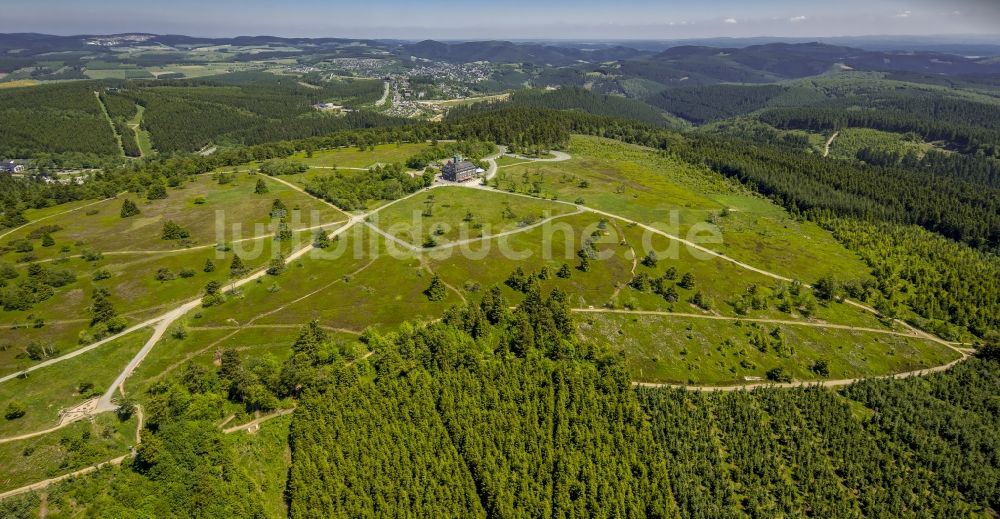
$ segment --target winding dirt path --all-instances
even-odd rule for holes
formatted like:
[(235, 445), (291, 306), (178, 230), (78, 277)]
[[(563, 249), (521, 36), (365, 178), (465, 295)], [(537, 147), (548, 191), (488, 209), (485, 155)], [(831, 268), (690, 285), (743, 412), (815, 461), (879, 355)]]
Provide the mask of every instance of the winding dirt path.
[[(671, 317), (713, 320), (797, 326), (865, 332), (913, 338), (927, 339), (921, 335), (913, 332), (901, 332), (892, 330), (819, 322), (789, 320), (761, 318), (734, 317), (710, 314), (700, 314), (676, 312), (640, 310), (631, 310), (600, 308), (574, 308), (570, 310), (577, 313), (601, 313), (635, 315)], [(963, 350), (949, 345), (949, 348), (964, 355)]]
[(135, 434), (135, 444), (128, 453), (118, 457), (86, 467), (82, 469), (17, 488), (0, 493), (0, 500), (25, 493), (43, 489), (53, 484), (72, 478), (91, 473), (108, 466), (115, 466), (119, 465), (127, 459), (130, 459), (135, 456), (135, 449), (141, 442), (141, 433), (144, 423), (144, 416), (142, 407), (137, 405), (136, 409), (137, 417), (137, 426)]
[[(218, 247), (216, 243), (193, 246), (179, 249), (153, 250), (125, 250), (100, 252), (104, 256), (143, 255), (165, 255), (183, 253), (200, 250), (211, 249)], [(338, 221), (301, 228), (291, 228), (292, 233), (299, 233), (331, 227), (345, 222), (343, 219)], [(228, 244), (235, 244), (261, 240), (275, 237), (274, 231), (267, 234), (238, 239), (226, 242)], [(79, 258), (83, 256), (81, 253), (75, 255), (61, 256), (54, 258), (50, 258), (21, 263), (17, 265), (26, 265), (47, 263), (69, 258)]]
[(636, 387), (671, 388), (702, 392), (711, 392), (715, 391), (728, 392), (761, 388), (791, 388), (816, 386), (829, 388), (846, 386), (858, 382), (866, 380), (904, 379), (924, 376), (945, 371), (970, 358), (970, 355), (964, 355), (960, 358), (943, 365), (911, 371), (893, 374), (878, 376), (847, 379), (820, 380), (808, 381), (795, 381), (787, 383), (763, 382), (749, 382), (745, 384), (712, 386), (708, 385), (695, 385), (664, 383), (636, 382), (631, 383)]
[(229, 434), (241, 431), (246, 431), (251, 434), (255, 432), (259, 429), (260, 424), (272, 419), (292, 413), (295, 409), (294, 407), (287, 409), (280, 409), (266, 415), (261, 416), (249, 422), (239, 425), (223, 429), (223, 433)]
[(836, 131), (828, 139), (825, 144), (824, 150), (823, 157), (828, 157), (830, 152), (830, 148), (834, 141), (838, 136), (840, 132)]
[(371, 223), (366, 221), (365, 224), (375, 232), (397, 244), (407, 250), (414, 253), (429, 253), (479, 242), (502, 238), (513, 235), (529, 231), (558, 219), (576, 215), (585, 212), (579, 208), (575, 212), (568, 213), (552, 216), (541, 220), (533, 224), (503, 232), (489, 235), (450, 242), (433, 247), (424, 247), (415, 245), (391, 234)]

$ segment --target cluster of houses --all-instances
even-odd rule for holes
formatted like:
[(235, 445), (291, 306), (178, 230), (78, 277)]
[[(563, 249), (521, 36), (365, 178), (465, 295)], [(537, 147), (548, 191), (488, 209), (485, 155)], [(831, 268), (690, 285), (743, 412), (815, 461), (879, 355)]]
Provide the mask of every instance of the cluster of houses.
[(16, 174), (23, 173), (25, 169), (24, 165), (20, 163), (17, 163), (11, 160), (7, 160), (3, 161), (0, 161), (0, 173)]

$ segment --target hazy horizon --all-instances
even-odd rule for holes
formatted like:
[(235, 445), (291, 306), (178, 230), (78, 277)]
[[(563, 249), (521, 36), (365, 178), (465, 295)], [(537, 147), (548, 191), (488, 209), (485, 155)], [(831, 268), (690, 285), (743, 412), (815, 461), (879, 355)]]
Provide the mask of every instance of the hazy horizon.
[(401, 0), (371, 0), (363, 4), (314, 0), (296, 0), (278, 5), (260, 0), (219, 0), (209, 3), (190, 0), (154, 1), (139, 4), (122, 0), (109, 0), (98, 5), (67, 0), (41, 0), (5, 7), (6, 32), (32, 32), (65, 35), (131, 33), (180, 34), (203, 37), (262, 35), (288, 37), (329, 37), (420, 40), (424, 39), (455, 40), (509, 39), (514, 40), (656, 40), (722, 38), (819, 38), (892, 36), (959, 37), (994, 36), (1000, 33), (1000, 4), (991, 0), (959, 0), (943, 4), (927, 0), (842, 0), (836, 3), (814, 0), (767, 0), (761, 1), (707, 0), (696, 6), (676, 0), (626, 0), (613, 4), (591, 0), (555, 0), (542, 5), (524, 0), (511, 0), (503, 4), (476, 1), (457, 6), (442, 0), (427, 0), (418, 7)]

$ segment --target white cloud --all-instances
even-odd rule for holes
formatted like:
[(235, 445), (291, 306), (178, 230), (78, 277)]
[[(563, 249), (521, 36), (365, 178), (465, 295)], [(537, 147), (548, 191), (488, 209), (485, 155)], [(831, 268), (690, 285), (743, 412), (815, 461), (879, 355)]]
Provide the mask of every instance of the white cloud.
[(729, 24), (736, 24), (739, 22), (734, 18), (728, 18), (724, 20), (724, 23)]
[(912, 14), (910, 10), (907, 10), (902, 12), (895, 15), (895, 17), (900, 18), (909, 18)]
[(801, 16), (796, 16), (789, 18), (789, 21), (793, 23), (801, 22), (807, 20), (808, 17), (803, 15), (799, 15)]

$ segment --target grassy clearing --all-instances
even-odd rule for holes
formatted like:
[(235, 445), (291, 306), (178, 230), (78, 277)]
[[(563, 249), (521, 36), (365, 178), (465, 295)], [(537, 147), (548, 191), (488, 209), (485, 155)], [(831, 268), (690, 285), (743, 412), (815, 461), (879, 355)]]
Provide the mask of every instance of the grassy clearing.
[(240, 432), (229, 436), (233, 447), (237, 454), (239, 463), (244, 467), (257, 489), (264, 502), (264, 512), (266, 517), (278, 519), (287, 517), (287, 510), (284, 495), (288, 473), (291, 463), (291, 453), (287, 443), (292, 416), (283, 416), (264, 422), (256, 433), (249, 435)]
[[(764, 378), (766, 371), (781, 366), (797, 380), (839, 379), (882, 375), (941, 365), (959, 357), (956, 352), (934, 342), (906, 337), (842, 330), (812, 328), (799, 326), (742, 323), (679, 317), (596, 315), (581, 318), (580, 333), (585, 339), (622, 352), (633, 379), (643, 381), (718, 385), (745, 382), (750, 377)], [(818, 359), (827, 360), (829, 367), (829, 377), (820, 377), (810, 369)], [(750, 340), (755, 334), (765, 338), (767, 351), (763, 352)], [(783, 337), (784, 346), (776, 349), (773, 332)]]
[[(202, 316), (192, 322), (192, 326), (234, 326), (245, 325), (269, 312), (279, 310), (317, 290), (333, 285), (345, 283), (345, 277), (365, 266), (378, 254), (378, 247), (381, 242), (376, 235), (362, 226), (355, 225), (325, 251), (314, 250), (302, 258), (289, 265), (281, 276), (263, 278), (257, 283), (244, 286), (240, 294), (229, 298), (222, 306), (201, 309), (198, 313)], [(325, 307), (333, 302), (315, 294), (302, 301), (308, 306)], [(306, 315), (291, 323), (303, 323), (311, 320)]]
[(58, 431), (30, 439), (0, 444), (0, 459), (5, 460), (0, 472), (0, 492), (16, 488), (48, 478), (63, 474), (128, 453), (135, 440), (136, 417), (123, 422), (111, 413), (95, 417), (93, 421), (78, 422)]
[(430, 284), (431, 276), (418, 257), (398, 258), (382, 254), (367, 268), (350, 277), (348, 282), (339, 283), (319, 292), (308, 299), (291, 304), (279, 311), (260, 319), (258, 324), (300, 324), (315, 319), (325, 326), (360, 331), (370, 326), (379, 329), (385, 330), (393, 328), (405, 321), (427, 321), (439, 318), (447, 307), (460, 301), (457, 295), (449, 291), (444, 301), (430, 302), (423, 292)]
[(151, 134), (140, 126), (144, 115), (145, 107), (141, 105), (137, 105), (137, 113), (129, 123), (135, 132), (138, 146), (140, 150), (141, 155), (145, 157), (156, 153), (152, 146), (151, 138)]
[[(83, 207), (90, 205), (98, 205), (92, 200), (81, 200), (42, 208), (32, 208), (26, 209), (23, 214), (30, 224), (26, 228), (31, 226), (31, 223), (43, 218), (51, 219), (55, 215), (66, 212), (69, 216), (81, 211), (87, 211)], [(4, 241), (11, 239), (16, 234), (13, 232), (4, 237)], [(44, 224), (48, 225), (50, 223), (46, 220)]]
[(15, 88), (28, 87), (37, 85), (40, 82), (33, 80), (14, 80), (8, 81), (0, 82), (0, 89)]
[[(212, 245), (221, 242), (273, 233), (273, 223), (270, 217), (272, 201), (279, 198), (291, 213), (288, 218), (289, 226), (295, 230), (343, 220), (343, 215), (322, 202), (265, 176), (238, 176), (234, 184), (220, 185), (208, 175), (202, 175), (178, 189), (170, 189), (168, 199), (150, 201), (131, 195), (122, 196), (135, 200), (142, 214), (128, 218), (120, 218), (122, 201), (115, 199), (102, 202), (83, 210), (51, 218), (17, 231), (6, 237), (8, 241), (24, 239), (35, 229), (42, 225), (57, 225), (63, 228), (52, 235), (56, 243), (50, 247), (41, 247), (35, 239), (33, 255), (38, 259), (50, 259), (65, 255), (73, 255), (89, 249), (105, 252), (118, 251), (167, 251), (183, 248), (178, 240), (162, 240), (162, 224), (169, 219), (190, 232), (189, 245)], [(259, 195), (254, 194), (256, 180), (264, 178), (271, 192)], [(0, 257), (0, 261), (13, 261), (17, 252), (11, 251)]]
[(360, 224), (350, 230), (325, 253), (308, 255), (288, 267), (281, 276), (244, 287), (240, 297), (232, 297), (223, 305), (202, 310), (196, 326), (227, 326), (252, 324), (265, 325), (300, 325), (317, 318), (322, 326), (359, 331), (369, 326), (391, 328), (406, 320), (426, 320), (438, 318), (447, 306), (459, 301), (458, 296), (450, 292), (444, 301), (430, 302), (423, 293), (432, 278), (419, 257), (403, 252), (397, 257), (388, 254), (384, 239)]
[[(133, 324), (143, 321), (186, 301), (198, 297), (207, 283), (214, 280), (226, 285), (229, 279), (229, 268), (235, 254), (239, 254), (248, 269), (256, 269), (268, 265), (276, 246), (286, 255), (296, 246), (303, 246), (311, 240), (312, 232), (298, 234), (292, 240), (276, 242), (269, 238), (236, 244), (233, 251), (223, 253), (212, 248), (160, 254), (108, 255), (96, 262), (89, 262), (76, 257), (63, 263), (46, 264), (48, 268), (69, 269), (76, 273), (78, 281), (56, 290), (54, 296), (26, 311), (0, 311), (0, 335), (0, 373), (8, 373), (34, 363), (24, 356), (24, 348), (33, 342), (56, 346), (63, 354), (79, 348), (78, 335), (89, 327), (91, 296), (97, 288), (106, 288), (111, 294), (110, 299), (117, 310)], [(157, 280), (158, 271), (164, 268), (177, 277), (168, 281)], [(110, 278), (94, 281), (94, 273), (100, 270), (106, 271)], [(216, 266), (214, 272), (203, 272), (208, 259)], [(180, 277), (179, 273), (186, 269), (194, 274), (188, 278)], [(46, 324), (36, 329), (34, 322), (39, 319)]]
[[(784, 320), (805, 319), (814, 322), (828, 322), (862, 327), (891, 329), (870, 313), (843, 303), (818, 301), (814, 312), (806, 316), (794, 305), (788, 312), (777, 309), (777, 294), (792, 289), (791, 284), (746, 269), (729, 261), (705, 254), (662, 236), (647, 232), (635, 226), (619, 225), (610, 231), (622, 236), (634, 250), (641, 261), (651, 249), (658, 259), (656, 267), (648, 267), (639, 262), (636, 266), (636, 273), (658, 279), (672, 268), (676, 273), (673, 285), (679, 297), (677, 302), (671, 303), (650, 291), (643, 292), (626, 286), (622, 291), (614, 306), (646, 310), (671, 311), (735, 317), (768, 318)], [(746, 300), (751, 289), (768, 299), (766, 308), (754, 309), (739, 303)], [(692, 273), (696, 285), (688, 290), (678, 283), (685, 273)], [(689, 301), (699, 291), (709, 309), (700, 309)]]
[(712, 172), (680, 162), (651, 150), (597, 138), (575, 136), (567, 150), (574, 158), (568, 161), (518, 165), (501, 169), (498, 178), (501, 189), (525, 190), (532, 182), (541, 182), (543, 196), (569, 201), (581, 199), (589, 206), (646, 223), (659, 229), (686, 237), (694, 226), (711, 223), (722, 231), (722, 242), (709, 247), (732, 257), (776, 273), (810, 282), (832, 271), (845, 279), (865, 277), (868, 269), (858, 257), (845, 249), (826, 232), (810, 222), (798, 222), (777, 206)]
[(374, 146), (374, 150), (360, 150), (356, 148), (343, 148), (332, 150), (323, 150), (315, 151), (312, 158), (308, 158), (304, 152), (293, 155), (290, 159), (315, 167), (338, 167), (367, 168), (379, 163), (385, 164), (400, 163), (405, 163), (407, 159), (429, 147), (430, 143), (400, 143), (398, 144), (384, 144)]
[[(552, 226), (546, 225), (524, 232), (456, 249), (448, 249), (450, 256), (440, 256), (433, 252), (427, 255), (432, 269), (448, 283), (465, 291), (466, 286), (473, 288), (478, 285), (480, 290), (471, 290), (465, 295), (470, 299), (477, 300), (481, 291), (495, 284), (501, 285), (512, 304), (516, 304), (523, 296), (502, 284), (518, 266), (528, 274), (537, 273), (544, 267), (550, 271), (550, 279), (540, 281), (544, 292), (557, 287), (570, 294), (570, 305), (577, 307), (602, 306), (611, 299), (617, 287), (627, 283), (631, 277), (632, 258), (628, 247), (620, 244), (617, 238), (598, 229), (600, 217), (585, 213), (560, 218)], [(606, 259), (590, 261), (590, 271), (583, 272), (575, 268), (580, 262), (576, 252), (582, 248), (584, 239), (594, 239), (599, 254), (607, 255)], [(556, 273), (564, 263), (571, 267), (571, 277), (567, 279), (557, 277)], [(590, 236), (598, 231), (599, 237)]]
[(78, 391), (80, 384), (86, 382), (92, 384), (93, 388), (90, 393), (101, 393), (112, 383), (120, 371), (137, 352), (152, 334), (151, 330), (145, 329), (130, 334), (81, 355), (32, 372), (25, 379), (17, 378), (0, 383), (0, 409), (5, 409), (10, 402), (17, 401), (27, 406), (27, 413), (19, 419), (0, 421), (0, 437), (13, 436), (56, 426), (59, 422), (59, 410), (77, 405), (87, 399), (87, 394), (81, 395)]
[(392, 235), (421, 247), (431, 235), (439, 246), (462, 239), (476, 238), (497, 234), (535, 223), (542, 219), (574, 211), (571, 206), (499, 193), (482, 192), (460, 187), (442, 187), (397, 203), (373, 216), (371, 222)]
[(848, 128), (841, 131), (830, 147), (830, 157), (833, 158), (854, 160), (861, 149), (870, 148), (875, 150), (905, 154), (912, 151), (922, 158), (927, 152), (936, 149), (933, 144), (923, 142), (919, 137), (908, 139), (904, 135), (872, 129), (862, 128)]

